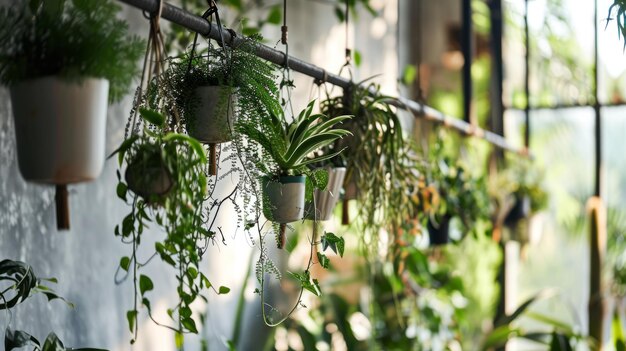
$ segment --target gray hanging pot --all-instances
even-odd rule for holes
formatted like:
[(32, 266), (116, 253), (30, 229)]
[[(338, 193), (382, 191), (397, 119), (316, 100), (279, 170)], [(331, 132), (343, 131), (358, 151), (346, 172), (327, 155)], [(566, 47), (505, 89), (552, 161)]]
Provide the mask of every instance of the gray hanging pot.
[(236, 101), (234, 91), (231, 87), (225, 86), (202, 86), (195, 89), (194, 94), (194, 105), (192, 118), (188, 122), (188, 134), (203, 143), (212, 144), (222, 143), (232, 140), (232, 134), (234, 119), (234, 108)]
[(271, 180), (265, 176), (262, 180), (263, 200), (263, 211), (266, 218), (274, 222), (283, 224), (298, 221), (302, 219), (304, 215), (305, 195), (305, 176), (281, 176), (279, 181)]
[(330, 219), (334, 209), (339, 199), (344, 180), (346, 173), (346, 167), (340, 167), (334, 168), (332, 167), (326, 167), (329, 176), (328, 183), (326, 190), (322, 190), (316, 189), (314, 193), (315, 202), (307, 202), (305, 211), (306, 215), (306, 219), (313, 220), (325, 221)]

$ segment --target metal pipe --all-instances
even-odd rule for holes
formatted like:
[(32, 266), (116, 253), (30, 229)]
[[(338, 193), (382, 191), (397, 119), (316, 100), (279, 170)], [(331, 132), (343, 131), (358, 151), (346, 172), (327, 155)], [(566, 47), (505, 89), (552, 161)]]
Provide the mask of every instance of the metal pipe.
[[(433, 108), (405, 98), (399, 97), (387, 102), (392, 105), (412, 112), (416, 118), (423, 118), (440, 123), (447, 127), (458, 131), (465, 135), (481, 138), (501, 149), (526, 155), (526, 150), (513, 147), (500, 135), (471, 125), (459, 119), (448, 116)], [(292, 56), (286, 57), (285, 53), (264, 45), (258, 45), (255, 54), (259, 57), (275, 64), (288, 67), (295, 71), (319, 80), (344, 88), (348, 87), (353, 84), (349, 79), (328, 72), (324, 69)], [(216, 40), (220, 39), (217, 25), (209, 22), (200, 17), (163, 1), (163, 7), (161, 17), (202, 35)], [(150, 13), (156, 13), (159, 5), (159, 0), (118, 0)], [(244, 37), (229, 30), (222, 30), (225, 45), (234, 46), (240, 44)]]

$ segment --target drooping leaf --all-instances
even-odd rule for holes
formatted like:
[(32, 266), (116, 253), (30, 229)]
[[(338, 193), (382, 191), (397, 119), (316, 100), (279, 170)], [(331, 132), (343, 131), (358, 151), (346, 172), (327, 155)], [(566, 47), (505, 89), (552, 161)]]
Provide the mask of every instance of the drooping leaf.
[(317, 256), (318, 260), (320, 264), (323, 268), (328, 269), (330, 264), (330, 261), (328, 257), (323, 254), (319, 252), (318, 251)]
[(149, 109), (141, 107), (140, 109), (139, 107), (139, 112), (142, 118), (148, 122), (158, 127), (162, 127), (165, 123), (166, 119), (164, 115), (156, 111)]
[(8, 327), (5, 332), (5, 336), (4, 345), (5, 351), (10, 351), (31, 345), (35, 345), (40, 346), (39, 342), (36, 338), (29, 334), (25, 332), (17, 330), (13, 330)]
[(127, 311), (127, 315), (126, 315), (130, 332), (133, 333), (135, 328), (138, 311), (136, 310), (129, 310), (131, 311)]

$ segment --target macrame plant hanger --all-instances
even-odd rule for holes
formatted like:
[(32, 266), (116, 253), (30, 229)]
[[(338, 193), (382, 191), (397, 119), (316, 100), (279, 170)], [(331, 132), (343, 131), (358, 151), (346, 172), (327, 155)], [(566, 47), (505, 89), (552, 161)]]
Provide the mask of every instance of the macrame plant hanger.
[[(208, 21), (212, 29), (211, 22), (213, 15), (217, 25), (220, 38), (219, 44), (220, 44), (225, 55), (227, 63), (231, 62), (230, 54), (225, 44), (222, 26), (217, 5), (215, 0), (207, 0), (209, 8), (203, 13), (202, 18)], [(215, 142), (209, 142), (209, 175), (217, 176), (217, 146)], [(192, 64), (197, 44), (199, 33), (195, 32), (194, 38), (189, 59), (189, 64), (187, 68), (188, 74), (192, 69)], [(207, 65), (211, 66), (211, 58), (207, 56)], [(229, 98), (228, 101), (227, 111), (231, 109), (230, 103), (231, 103)], [(211, 44), (209, 40), (209, 48)], [(229, 63), (229, 68), (232, 66)], [(210, 55), (210, 49), (209, 51), (208, 55)]]

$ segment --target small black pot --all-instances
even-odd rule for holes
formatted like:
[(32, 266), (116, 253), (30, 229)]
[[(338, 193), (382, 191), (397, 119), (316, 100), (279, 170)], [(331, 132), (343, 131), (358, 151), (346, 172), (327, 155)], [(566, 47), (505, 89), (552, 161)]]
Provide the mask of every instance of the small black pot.
[(513, 227), (521, 220), (528, 217), (530, 214), (530, 198), (527, 196), (516, 196), (515, 204), (511, 209), (507, 215), (504, 222), (508, 226)]
[(427, 228), (429, 236), (430, 244), (432, 246), (444, 245), (449, 243), (449, 228), (451, 217), (447, 215), (443, 217), (436, 223), (430, 218), (427, 224)]

